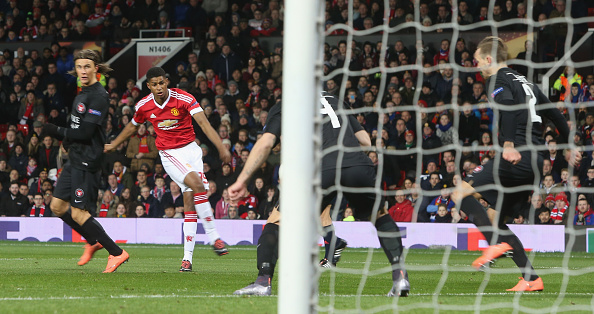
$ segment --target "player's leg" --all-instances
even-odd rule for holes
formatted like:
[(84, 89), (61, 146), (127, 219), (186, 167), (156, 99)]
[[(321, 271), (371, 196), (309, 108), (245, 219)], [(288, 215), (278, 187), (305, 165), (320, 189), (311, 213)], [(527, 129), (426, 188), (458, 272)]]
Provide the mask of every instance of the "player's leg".
[(104, 273), (110, 273), (116, 271), (120, 265), (128, 261), (129, 255), (125, 250), (121, 249), (105, 231), (101, 225), (95, 218), (90, 215), (89, 211), (95, 211), (98, 193), (98, 188), (100, 180), (100, 173), (84, 171), (76, 169), (72, 169), (72, 185), (77, 188), (74, 189), (71, 201), (72, 218), (89, 234), (89, 236), (95, 239), (109, 252), (108, 262)]
[(58, 181), (50, 207), (54, 215), (60, 218), (69, 226), (83, 237), (87, 242), (84, 248), (83, 254), (77, 264), (83, 266), (91, 260), (95, 252), (103, 248), (103, 246), (94, 238), (89, 235), (89, 233), (84, 230), (81, 225), (74, 221), (72, 217), (72, 213), (70, 209), (70, 203), (66, 200), (70, 200), (72, 192), (71, 185), (72, 175), (70, 165), (66, 164), (63, 168), (62, 173)]
[(235, 291), (234, 294), (239, 295), (271, 295), (271, 280), (273, 276), (278, 256), (278, 242), (279, 234), (280, 212), (278, 211), (278, 207), (275, 207), (268, 218), (267, 223), (264, 227), (261, 235), (258, 241), (257, 252), (257, 260), (258, 276), (255, 282), (241, 289)]
[(511, 231), (505, 222), (505, 218), (513, 213), (515, 209), (522, 205), (523, 200), (527, 201), (530, 192), (523, 191), (504, 195), (502, 207), (502, 213), (499, 218), (499, 242), (508, 244), (512, 249), (511, 258), (519, 268), (522, 274), (522, 278), (516, 287), (507, 290), (510, 291), (539, 291), (544, 289), (542, 279), (540, 279), (528, 258), (522, 243), (512, 230)]
[(215, 221), (210, 203), (209, 204), (207, 193), (205, 187), (208, 184), (203, 173), (200, 173), (192, 171), (185, 175), (184, 184), (189, 187), (192, 191), (184, 191), (184, 193), (193, 193), (193, 203), (196, 211), (201, 220), (203, 226), (211, 244), (216, 254), (220, 256), (228, 254), (228, 251), (216, 228)]
[(485, 238), (487, 242), (491, 245), (495, 244), (497, 239), (493, 240), (493, 231), (496, 225), (490, 217), (485, 209), (476, 198), (481, 196), (487, 200), (492, 205), (497, 199), (497, 191), (480, 191), (480, 196), (475, 189), (484, 185), (495, 184), (493, 173), (493, 162), (491, 161), (486, 164), (478, 167), (473, 171), (472, 175), (466, 178), (469, 182), (460, 180), (456, 180), (457, 184), (456, 188), (452, 194), (452, 198), (456, 204), (460, 204), (458, 209), (466, 214), (469, 220), (476, 225)]
[[(187, 271), (191, 270), (192, 257), (195, 244), (195, 238), (197, 226), (197, 219), (200, 214), (203, 226), (208, 236), (211, 244), (222, 243), (224, 249), (224, 242), (220, 241), (217, 242), (218, 234), (214, 228), (214, 220), (208, 200), (204, 201), (206, 195), (204, 184), (196, 171), (202, 172), (202, 153), (200, 148), (193, 142), (186, 146), (181, 148), (161, 151), (159, 152), (164, 169), (167, 173), (179, 186), (184, 196), (184, 214), (185, 218), (183, 226), (184, 238), (184, 255), (180, 271)], [(195, 199), (195, 195), (201, 197), (200, 204), (196, 204)], [(195, 191), (202, 191), (197, 195)], [(217, 238), (212, 239), (213, 236)]]
[(184, 243), (184, 253), (182, 261), (182, 264), (180, 268), (180, 272), (187, 272), (192, 271), (193, 256), (193, 252), (195, 245), (195, 237), (197, 230), (197, 218), (198, 218), (196, 210), (194, 206), (193, 195), (193, 191), (188, 191), (183, 193), (184, 209), (184, 221), (183, 225)]
[[(322, 211), (320, 217), (323, 230), (322, 236), (324, 240), (325, 248), (324, 258), (320, 260), (320, 266), (328, 268), (335, 267), (339, 261), (343, 250), (347, 247), (347, 242), (343, 239), (335, 235), (334, 225), (332, 224), (331, 209), (334, 201), (336, 201), (337, 192), (330, 192), (323, 195), (321, 207)], [(336, 169), (329, 169), (322, 172), (322, 189), (328, 189), (335, 184)], [(337, 208), (341, 206), (335, 205), (334, 208)]]
[[(410, 290), (410, 286), (402, 257), (403, 252), (403, 248), (400, 231), (397, 225), (392, 218), (385, 210), (379, 210), (384, 205), (380, 199), (377, 205), (375, 193), (345, 193), (346, 198), (355, 209), (355, 218), (359, 220), (369, 220), (372, 216), (373, 212), (377, 211), (377, 217), (375, 221), (372, 221), (377, 231), (380, 244), (392, 268), (393, 286), (387, 296), (407, 296)], [(375, 171), (373, 167), (365, 166), (359, 166), (342, 169), (342, 181), (345, 186), (354, 187), (371, 187), (375, 186)]]
[(95, 252), (103, 248), (101, 244), (97, 242), (97, 240), (89, 235), (72, 217), (72, 212), (70, 209), (70, 203), (63, 200), (54, 196), (50, 206), (55, 216), (57, 216), (65, 222), (69, 226), (83, 237), (87, 242), (84, 247), (84, 251), (77, 263), (80, 266), (87, 264), (92, 258)]
[[(340, 260), (342, 252), (346, 248), (348, 244), (345, 240), (341, 238), (336, 236), (334, 227), (330, 213), (332, 206), (333, 205), (329, 204), (321, 208), (324, 208), (320, 216), (322, 228), (322, 234), (324, 241), (325, 254), (323, 259), (320, 262), (320, 266), (328, 268), (335, 267)], [(323, 200), (323, 204), (327, 204), (327, 202)]]

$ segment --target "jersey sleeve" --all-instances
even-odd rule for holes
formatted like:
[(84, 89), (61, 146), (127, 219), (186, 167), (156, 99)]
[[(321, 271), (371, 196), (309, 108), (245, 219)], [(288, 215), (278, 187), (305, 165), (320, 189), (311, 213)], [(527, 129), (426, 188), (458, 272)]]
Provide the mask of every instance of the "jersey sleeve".
[(100, 94), (94, 93), (87, 99), (88, 107), (86, 111), (83, 116), (82, 121), (99, 125), (101, 125), (108, 113), (109, 104), (107, 96)]
[(364, 130), (364, 129), (358, 121), (353, 115), (349, 115), (348, 117), (348, 121), (354, 133)]
[(195, 114), (203, 111), (202, 107), (200, 105), (197, 101), (194, 96), (182, 90), (177, 90), (178, 93), (184, 95), (184, 99), (187, 99), (187, 101), (184, 101), (184, 106), (188, 106), (186, 108), (190, 114), (191, 115), (193, 116)]
[(134, 125), (137, 126), (145, 122), (146, 120), (145, 116), (144, 115), (144, 110), (141, 108), (143, 107), (137, 107), (133, 117), (132, 118), (130, 122)]
[(281, 135), (281, 110), (282, 104), (278, 103), (272, 107), (268, 115), (267, 119), (266, 124), (263, 129), (264, 133), (270, 133), (276, 136), (278, 141)]
[[(516, 117), (520, 114), (520, 110), (505, 110), (506, 108), (500, 107), (504, 109), (504, 110), (500, 110), (501, 121), (500, 130), (500, 134), (502, 142), (515, 142), (516, 131), (517, 127), (517, 121)], [(512, 86), (507, 79), (509, 78), (497, 75), (493, 92), (491, 93), (491, 97), (497, 104), (504, 105), (515, 105), (514, 95), (512, 90)]]
[(499, 104), (514, 103), (514, 96), (508, 81), (498, 75), (496, 79), (494, 89), (491, 96), (494, 101)]

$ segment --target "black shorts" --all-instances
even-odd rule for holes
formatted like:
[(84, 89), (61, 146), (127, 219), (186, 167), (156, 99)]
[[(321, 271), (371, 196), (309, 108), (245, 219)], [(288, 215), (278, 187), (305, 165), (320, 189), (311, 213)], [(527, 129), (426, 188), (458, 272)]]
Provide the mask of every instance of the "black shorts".
[(59, 177), (54, 191), (53, 196), (64, 201), (70, 201), (71, 206), (77, 208), (86, 210), (92, 214), (96, 213), (96, 207), (98, 195), (98, 191), (101, 174), (100, 171), (95, 172), (91, 172), (71, 167), (70, 161), (64, 165), (64, 166)]
[[(530, 168), (530, 156), (522, 154), (522, 159), (521, 163), (517, 165), (513, 165), (507, 161), (501, 160), (497, 173), (499, 177), (499, 182), (495, 177), (494, 160), (488, 161), (485, 165), (476, 167), (471, 176), (465, 178), (481, 195), (494, 209), (501, 210), (502, 213), (512, 215), (517, 210), (519, 206), (528, 201), (528, 197), (532, 192), (532, 188), (520, 187), (524, 185), (534, 185), (535, 179), (539, 179), (540, 175), (535, 178), (535, 173)], [(495, 185), (500, 183), (502, 187), (510, 188), (519, 187), (514, 189), (503, 194), (503, 198), (499, 201), (498, 197), (500, 191), (494, 188), (480, 188), (487, 185)], [(542, 169), (542, 157), (537, 158), (537, 165), (538, 169)]]
[[(376, 175), (374, 166), (355, 166), (341, 169), (341, 174), (340, 183), (341, 187), (360, 188), (375, 188), (375, 183)], [(381, 200), (376, 207), (376, 194), (368, 192), (343, 192), (343, 196), (348, 202), (350, 207), (354, 209), (354, 217), (358, 220), (369, 220), (372, 213), (382, 206)], [(322, 170), (322, 189), (329, 189), (335, 185), (336, 175), (336, 169)], [(333, 191), (323, 195), (321, 211), (329, 205), (334, 205), (333, 202), (337, 195), (337, 191)], [(341, 203), (341, 200), (336, 201)]]

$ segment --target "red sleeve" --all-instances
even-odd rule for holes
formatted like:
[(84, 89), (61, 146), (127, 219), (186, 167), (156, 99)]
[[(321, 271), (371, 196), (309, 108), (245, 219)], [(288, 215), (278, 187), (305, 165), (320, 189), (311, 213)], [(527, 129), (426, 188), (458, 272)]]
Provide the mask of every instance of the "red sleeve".
[(146, 119), (144, 116), (144, 110), (142, 110), (142, 107), (138, 107), (140, 108), (136, 108), (136, 111), (131, 121), (134, 125), (138, 125), (143, 123), (147, 120)]
[(202, 111), (202, 109), (200, 105), (194, 97), (194, 96), (182, 90), (177, 89), (176, 92), (179, 94), (184, 96), (183, 99), (184, 97), (183, 105), (186, 110), (192, 115), (198, 112)]

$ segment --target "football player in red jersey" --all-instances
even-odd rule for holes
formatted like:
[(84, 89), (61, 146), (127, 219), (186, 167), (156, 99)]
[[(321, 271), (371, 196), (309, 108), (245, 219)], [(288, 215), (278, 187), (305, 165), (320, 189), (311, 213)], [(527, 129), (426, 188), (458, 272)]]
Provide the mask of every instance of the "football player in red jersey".
[(197, 224), (197, 215), (201, 217), (202, 223), (216, 254), (221, 255), (229, 254), (216, 229), (213, 215), (207, 196), (208, 183), (203, 170), (202, 151), (195, 141), (195, 135), (192, 123), (192, 118), (196, 121), (209, 139), (218, 149), (222, 162), (229, 162), (231, 158), (230, 152), (224, 148), (220, 138), (207, 119), (200, 105), (191, 94), (176, 88), (168, 88), (169, 81), (164, 70), (159, 67), (153, 67), (147, 71), (147, 85), (151, 93), (142, 99), (136, 104), (134, 118), (126, 126), (119, 136), (110, 143), (105, 145), (104, 151), (108, 152), (113, 150), (126, 139), (135, 134), (139, 125), (148, 120), (154, 127), (157, 136), (156, 143), (164, 168), (168, 174), (182, 189), (184, 196), (184, 255), (180, 271), (192, 271), (192, 260)]

